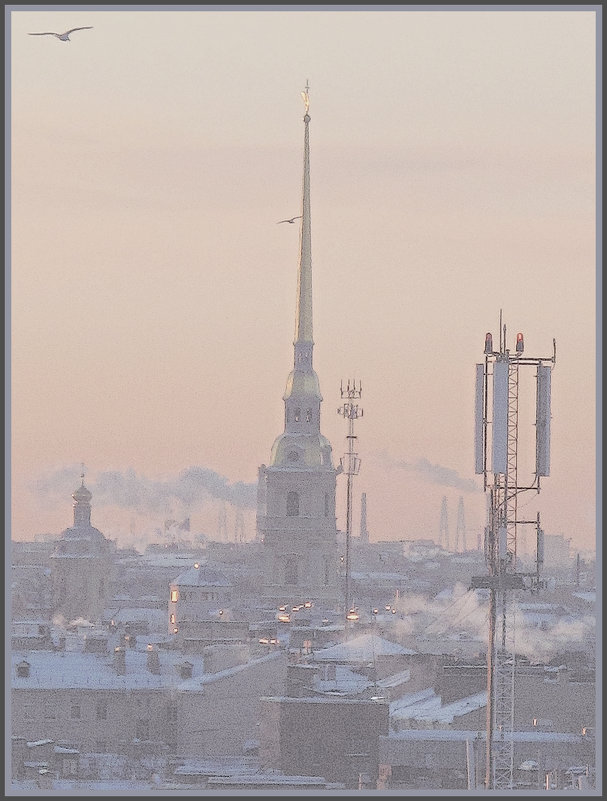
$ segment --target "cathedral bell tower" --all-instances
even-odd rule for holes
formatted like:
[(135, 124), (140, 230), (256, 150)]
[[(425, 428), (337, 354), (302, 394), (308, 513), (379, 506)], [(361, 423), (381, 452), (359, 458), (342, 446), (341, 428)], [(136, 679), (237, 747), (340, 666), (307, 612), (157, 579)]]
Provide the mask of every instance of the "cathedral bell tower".
[(293, 368), (288, 376), (284, 396), (284, 432), (277, 437), (271, 449), (270, 463), (259, 468), (258, 477), (257, 531), (264, 544), (264, 597), (268, 603), (303, 603), (308, 600), (333, 608), (339, 600), (339, 567), (335, 507), (336, 477), (338, 471), (333, 467), (331, 444), (320, 432), (321, 395), (318, 377), (313, 368), (313, 345), (309, 132), (309, 95), (307, 86), (302, 95), (305, 105), (303, 190), (300, 239), (300, 253), (297, 286)]

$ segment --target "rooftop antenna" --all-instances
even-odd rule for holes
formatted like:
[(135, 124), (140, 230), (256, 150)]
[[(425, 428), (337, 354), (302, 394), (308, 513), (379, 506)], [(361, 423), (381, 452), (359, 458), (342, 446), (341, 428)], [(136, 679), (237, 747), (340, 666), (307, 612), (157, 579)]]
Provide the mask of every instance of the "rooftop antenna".
[[(556, 344), (553, 338), (553, 355), (549, 357), (529, 357), (524, 355), (524, 336), (518, 332), (513, 352), (506, 348), (506, 326), (502, 324), (502, 312), (500, 308), (500, 334), (499, 351), (494, 351), (492, 333), (485, 334), (484, 364), (476, 364), (475, 421), (475, 473), (484, 475), (484, 491), (489, 493), (487, 524), (485, 528), (485, 557), (488, 569), (488, 575), (472, 577), (471, 587), (489, 589), (489, 625), (487, 655), (487, 717), (485, 775), (485, 790), (513, 789), (514, 773), (514, 699), (516, 656), (513, 643), (514, 618), (511, 610), (516, 591), (526, 589), (537, 592), (546, 583), (539, 578), (543, 564), (544, 534), (540, 526), (540, 514), (534, 519), (519, 518), (518, 496), (525, 491), (540, 492), (540, 478), (550, 474), (550, 416), (551, 373), (556, 360)], [(533, 480), (526, 484), (520, 482), (518, 457), (519, 425), (519, 374), (521, 369), (529, 366), (536, 368), (535, 471)], [(526, 573), (519, 570), (517, 562), (517, 531), (521, 525), (533, 525), (536, 530), (536, 566), (533, 572)], [(506, 637), (511, 628), (510, 641)], [(489, 405), (492, 413), (489, 421)]]
[(345, 389), (342, 380), (340, 386), (341, 398), (346, 400), (342, 406), (337, 409), (337, 413), (342, 415), (348, 422), (348, 451), (340, 460), (340, 465), (347, 478), (346, 513), (345, 584), (344, 590), (345, 610), (345, 616), (349, 614), (351, 607), (350, 584), (350, 545), (352, 522), (352, 485), (353, 477), (359, 473), (361, 463), (355, 449), (354, 421), (363, 416), (363, 412), (355, 401), (360, 400), (362, 393), (362, 386), (359, 379), (358, 386), (355, 379), (351, 383), (348, 379)]

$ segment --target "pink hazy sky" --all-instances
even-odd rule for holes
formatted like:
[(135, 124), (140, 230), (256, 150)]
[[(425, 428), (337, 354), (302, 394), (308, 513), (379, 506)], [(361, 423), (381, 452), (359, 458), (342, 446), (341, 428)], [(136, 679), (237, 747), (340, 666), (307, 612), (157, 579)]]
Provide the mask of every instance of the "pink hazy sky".
[[(523, 503), (532, 518), (539, 510), (545, 532), (571, 538), (573, 548), (594, 548), (597, 514), (596, 11), (589, 7), (572, 10), (410, 10), (405, 6), (301, 10), (289, 6), (268, 10), (169, 6), (105, 11), (83, 6), (68, 10), (7, 10), (10, 27), (10, 483), (12, 539), (24, 540), (72, 525), (71, 498), (83, 464), (93, 496), (93, 524), (120, 542), (144, 543), (166, 518), (191, 517), (192, 530), (216, 537), (221, 505), (211, 492), (187, 506), (166, 491), (186, 468), (203, 467), (232, 490), (256, 483), (258, 465), (268, 462), (273, 439), (284, 430), (282, 394), (292, 362), (299, 226), (275, 223), (300, 213), (303, 140), (301, 91), (309, 79), (315, 365), (323, 395), (321, 429), (332, 443), (335, 463), (346, 449), (347, 424), (338, 414), (341, 379), (362, 380), (364, 415), (355, 426), (361, 469), (354, 482), (353, 533), (358, 531), (361, 492), (365, 492), (371, 540), (438, 538), (442, 498), (447, 497), (450, 538), (454, 542), (459, 498), (463, 498), (468, 547), (485, 525), (486, 496), (474, 471), (474, 371), (488, 330), (498, 339), (501, 308), (510, 348), (522, 330), (528, 356), (549, 357), (556, 338), (557, 360), (552, 379), (551, 474)], [(522, 383), (519, 478), (534, 477), (533, 380)], [(136, 503), (103, 490), (111, 473), (116, 481), (144, 487)], [(67, 41), (27, 33), (90, 26)], [(338, 527), (345, 528), (345, 480), (338, 477)], [(243, 510), (245, 539), (254, 537), (254, 509)], [(228, 537), (234, 536), (233, 507), (228, 503)]]

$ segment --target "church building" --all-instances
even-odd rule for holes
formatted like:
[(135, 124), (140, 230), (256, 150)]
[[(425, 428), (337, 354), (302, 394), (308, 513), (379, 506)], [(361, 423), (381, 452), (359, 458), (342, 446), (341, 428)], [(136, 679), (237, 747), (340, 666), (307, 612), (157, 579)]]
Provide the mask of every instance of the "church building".
[(284, 431), (274, 441), (268, 466), (262, 464), (258, 472), (257, 529), (263, 543), (264, 561), (264, 598), (269, 603), (278, 604), (314, 602), (328, 608), (336, 608), (341, 596), (340, 560), (337, 539), (335, 503), (337, 469), (333, 466), (331, 445), (320, 431), (320, 415), (322, 398), (318, 377), (313, 367), (313, 333), (310, 199), (309, 98), (307, 87), (305, 92), (303, 190), (296, 306), (293, 368), (288, 376), (284, 396)]
[(92, 493), (84, 486), (84, 476), (81, 476), (81, 485), (73, 493), (73, 526), (64, 530), (51, 556), (52, 606), (54, 615), (61, 615), (67, 623), (75, 619), (82, 618), (93, 623), (101, 620), (104, 608), (111, 596), (111, 585), (114, 569), (114, 558), (113, 543), (91, 524), (91, 503)]

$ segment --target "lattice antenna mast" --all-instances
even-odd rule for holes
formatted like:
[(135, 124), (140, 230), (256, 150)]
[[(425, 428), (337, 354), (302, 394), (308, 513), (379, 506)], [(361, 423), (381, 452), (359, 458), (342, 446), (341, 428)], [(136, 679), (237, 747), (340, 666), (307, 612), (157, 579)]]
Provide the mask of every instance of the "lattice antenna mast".
[[(489, 575), (472, 577), (472, 588), (489, 588), (489, 625), (487, 659), (487, 720), (485, 788), (501, 790), (513, 788), (514, 747), (513, 740), (514, 712), (514, 685), (516, 658), (513, 645), (509, 652), (507, 637), (509, 625), (512, 629), (510, 640), (513, 644), (514, 626), (510, 621), (510, 609), (515, 591), (525, 589), (537, 592), (543, 585), (540, 574), (543, 563), (543, 537), (539, 513), (534, 521), (518, 518), (518, 497), (524, 491), (540, 491), (540, 477), (549, 475), (550, 447), (550, 408), (551, 372), (556, 360), (556, 344), (554, 339), (552, 357), (525, 357), (523, 333), (517, 333), (514, 353), (506, 348), (507, 337), (500, 310), (500, 335), (499, 350), (494, 351), (492, 333), (487, 333), (485, 339), (485, 363), (476, 365), (475, 419), (475, 473), (483, 475), (484, 487), (489, 497), (487, 525), (485, 531), (485, 554)], [(525, 367), (536, 367), (536, 454), (534, 479), (526, 486), (519, 482), (518, 448), (519, 432), (519, 372)], [(534, 572), (527, 573), (517, 570), (517, 528), (523, 525), (533, 525), (536, 530), (536, 563)], [(489, 431), (491, 431), (491, 463), (489, 468)], [(496, 645), (498, 614), (500, 625), (500, 636)], [(489, 420), (489, 405), (493, 416)]]
[(356, 451), (354, 428), (354, 421), (363, 416), (363, 411), (356, 402), (362, 397), (362, 383), (348, 380), (345, 389), (342, 381), (340, 386), (341, 398), (345, 399), (343, 405), (337, 409), (337, 413), (342, 415), (348, 422), (348, 432), (347, 436), (348, 446), (347, 452), (340, 460), (341, 471), (347, 476), (346, 514), (346, 525), (344, 598), (345, 616), (349, 614), (352, 603), (350, 589), (350, 544), (352, 529), (352, 487), (353, 477), (359, 473), (361, 462)]

